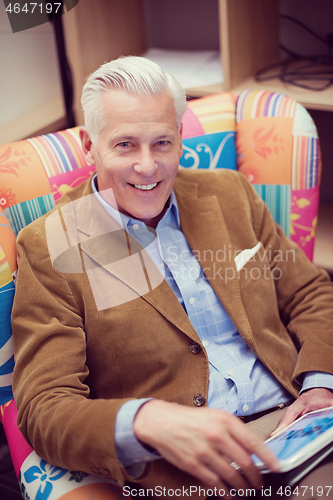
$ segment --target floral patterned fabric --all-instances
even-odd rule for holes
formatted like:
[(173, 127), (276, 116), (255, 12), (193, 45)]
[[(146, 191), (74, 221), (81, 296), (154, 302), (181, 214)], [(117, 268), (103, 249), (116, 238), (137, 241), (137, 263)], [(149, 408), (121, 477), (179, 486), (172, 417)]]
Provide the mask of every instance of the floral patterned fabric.
[[(315, 233), (319, 199), (318, 195), (321, 170), (321, 160), (319, 142), (316, 128), (310, 115), (301, 105), (289, 97), (263, 91), (245, 91), (239, 96), (236, 113), (237, 129), (236, 144), (238, 155), (238, 168), (254, 186), (259, 193), (265, 191), (264, 186), (275, 185), (271, 190), (271, 196), (261, 196), (269, 207), (275, 221), (281, 225), (287, 235), (300, 246), (309, 259), (313, 259)], [(276, 195), (277, 190), (283, 193), (283, 198)], [(289, 195), (284, 194), (289, 188)]]
[(16, 426), (17, 409), (12, 392), (12, 373), (14, 365), (13, 343), (10, 318), (15, 289), (14, 282), (16, 275), (16, 235), (20, 229), (51, 209), (62, 194), (89, 176), (93, 170), (92, 166), (87, 166), (81, 151), (77, 128), (0, 147), (0, 295), (1, 299), (0, 316), (0, 418), (5, 430), (15, 471), (18, 478), (23, 498), (27, 500), (55, 500), (59, 499), (72, 500), (89, 500), (93, 497), (97, 500), (113, 500), (123, 498), (122, 489), (111, 480), (106, 480), (97, 476), (56, 468), (40, 459), (26, 442)]

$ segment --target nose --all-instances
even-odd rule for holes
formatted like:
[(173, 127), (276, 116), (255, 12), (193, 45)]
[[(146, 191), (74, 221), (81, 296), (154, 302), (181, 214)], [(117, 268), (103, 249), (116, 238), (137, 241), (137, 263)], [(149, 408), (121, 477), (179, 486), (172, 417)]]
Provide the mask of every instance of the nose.
[(157, 163), (155, 160), (153, 153), (150, 148), (142, 148), (139, 154), (139, 156), (133, 167), (136, 172), (143, 175), (148, 176), (152, 175), (156, 171), (158, 167)]

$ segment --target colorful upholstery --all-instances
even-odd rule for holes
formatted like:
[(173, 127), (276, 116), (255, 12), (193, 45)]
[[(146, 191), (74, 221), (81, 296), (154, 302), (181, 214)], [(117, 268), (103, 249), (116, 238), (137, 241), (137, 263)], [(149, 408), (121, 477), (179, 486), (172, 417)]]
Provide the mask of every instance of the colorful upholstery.
[(0, 420), (4, 427), (15, 471), (19, 481), (23, 498), (33, 500), (78, 500), (110, 500), (124, 498), (122, 490), (114, 481), (76, 471), (68, 471), (48, 464), (38, 456), (24, 440), (16, 425), (17, 410), (12, 392), (12, 372), (14, 364), (13, 343), (10, 318), (15, 289), (14, 284), (16, 273), (16, 235), (20, 229), (52, 208), (63, 193), (88, 177), (94, 168), (86, 165), (80, 146), (78, 128), (76, 128), (0, 147), (0, 295), (1, 299), (0, 318)]
[(236, 168), (245, 175), (268, 206), (275, 220), (283, 229), (286, 234), (301, 247), (310, 260), (313, 260), (314, 240), (317, 218), (321, 160), (317, 131), (310, 115), (299, 103), (286, 96), (265, 91), (244, 91), (237, 97), (229, 93), (219, 94), (188, 102), (189, 110), (183, 123), (184, 153), (179, 163), (186, 168)]
[[(245, 175), (268, 206), (275, 220), (312, 260), (317, 216), (320, 173), (320, 152), (316, 129), (309, 114), (302, 106), (288, 97), (263, 91), (244, 91), (238, 96), (228, 93), (217, 94), (189, 102), (183, 122), (183, 142), (184, 152), (180, 162), (181, 168), (225, 168), (238, 169)], [(79, 496), (80, 500), (87, 498), (104, 499), (123, 498), (120, 488), (110, 481), (93, 476), (52, 467), (39, 458), (26, 443), (16, 427), (16, 408), (11, 389), (14, 360), (10, 316), (13, 298), (16, 269), (15, 238), (20, 229), (52, 208), (62, 194), (90, 176), (94, 168), (85, 162), (79, 142), (78, 127), (0, 147), (0, 298), (0, 418), (4, 426), (10, 448), (15, 469), (19, 478), (24, 498), (48, 500), (54, 499), (71, 500)]]
[(188, 108), (183, 120), (183, 146), (184, 152), (179, 164), (185, 168), (200, 168), (211, 169), (224, 167), (237, 170), (237, 163), (235, 143), (236, 129), (235, 115), (236, 109), (236, 96), (230, 93), (223, 93), (188, 102)]

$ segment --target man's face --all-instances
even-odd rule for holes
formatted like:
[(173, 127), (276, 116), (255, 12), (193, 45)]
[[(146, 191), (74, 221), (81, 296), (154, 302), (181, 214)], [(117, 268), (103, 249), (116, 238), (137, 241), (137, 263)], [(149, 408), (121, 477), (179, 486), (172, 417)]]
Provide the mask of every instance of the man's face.
[(163, 215), (165, 206), (172, 190), (182, 152), (181, 133), (176, 123), (176, 117), (173, 98), (166, 92), (155, 96), (133, 96), (122, 90), (109, 90), (104, 93), (103, 102), (106, 115), (106, 127), (100, 132), (97, 143), (93, 145), (86, 131), (82, 128), (81, 133), (82, 146), (88, 161), (96, 166), (99, 192), (109, 203), (113, 203), (102, 190), (112, 188), (118, 210), (123, 213), (145, 222), (148, 226), (155, 227)]

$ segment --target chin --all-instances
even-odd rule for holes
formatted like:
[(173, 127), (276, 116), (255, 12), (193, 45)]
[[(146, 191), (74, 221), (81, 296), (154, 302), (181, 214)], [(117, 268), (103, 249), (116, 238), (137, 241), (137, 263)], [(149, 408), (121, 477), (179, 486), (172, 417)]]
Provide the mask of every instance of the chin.
[(162, 212), (157, 212), (159, 213), (147, 214), (142, 214), (142, 216), (138, 216), (137, 219), (145, 221), (150, 220), (156, 219), (160, 214)]

